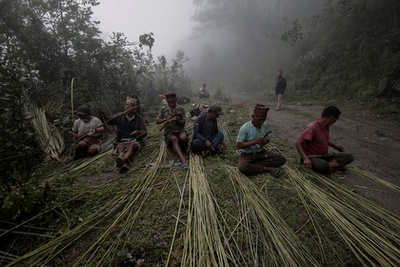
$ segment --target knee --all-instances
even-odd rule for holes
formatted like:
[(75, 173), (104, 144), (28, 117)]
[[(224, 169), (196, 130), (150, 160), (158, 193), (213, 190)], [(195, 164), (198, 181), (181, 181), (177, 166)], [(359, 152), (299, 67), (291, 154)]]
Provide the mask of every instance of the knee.
[(188, 137), (186, 133), (182, 133), (179, 138), (180, 142), (184, 143), (188, 143)]
[(351, 163), (351, 161), (352, 163), (354, 159), (352, 155), (347, 153), (343, 154), (343, 165), (346, 165)]
[(192, 147), (196, 147), (195, 148), (200, 146), (204, 143), (199, 139), (194, 139), (192, 142)]
[(174, 136), (170, 136), (169, 139), (172, 143), (177, 143), (179, 141), (177, 137), (173, 135)]
[(76, 149), (79, 150), (84, 150), (88, 148), (88, 143), (84, 141), (79, 141), (76, 146)]
[(242, 173), (246, 175), (248, 174), (247, 169), (244, 165), (239, 164), (238, 166), (238, 170)]
[(222, 141), (224, 138), (224, 134), (222, 132), (218, 132), (215, 137), (220, 138), (221, 138)]

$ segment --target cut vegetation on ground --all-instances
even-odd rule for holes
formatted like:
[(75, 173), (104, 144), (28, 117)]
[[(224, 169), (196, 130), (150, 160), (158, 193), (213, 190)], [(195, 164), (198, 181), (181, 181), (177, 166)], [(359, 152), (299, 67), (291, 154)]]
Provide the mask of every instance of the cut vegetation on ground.
[[(219, 118), (220, 129), (225, 133), (228, 148), (225, 154), (202, 159), (199, 155), (190, 155), (190, 167), (188, 171), (181, 170), (178, 158), (164, 144), (162, 134), (153, 122), (155, 118), (149, 118), (147, 145), (135, 159), (130, 170), (124, 174), (119, 174), (115, 167), (115, 155), (111, 154), (112, 134), (100, 155), (53, 170), (43, 180), (52, 200), (40, 214), (2, 233), (1, 238), (8, 244), (2, 247), (1, 264), (11, 266), (182, 266), (346, 266), (400, 266), (400, 218), (354, 192), (348, 186), (341, 184), (337, 176), (321, 176), (301, 167), (292, 152), (294, 147), (275, 137), (266, 148), (278, 153), (284, 153), (288, 160), (280, 178), (274, 178), (268, 173), (247, 178), (237, 170), (238, 154), (235, 148), (236, 135), (240, 126), (250, 119), (248, 103), (221, 103), (226, 114)], [(380, 189), (400, 198), (399, 187), (357, 167), (352, 167), (347, 171), (361, 179), (372, 180), (380, 185)], [(190, 134), (193, 121), (189, 120), (187, 126)]]

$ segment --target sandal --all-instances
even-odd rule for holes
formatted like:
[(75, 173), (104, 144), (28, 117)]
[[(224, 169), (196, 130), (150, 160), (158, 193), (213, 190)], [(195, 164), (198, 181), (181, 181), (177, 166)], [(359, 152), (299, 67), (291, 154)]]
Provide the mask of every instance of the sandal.
[(66, 158), (64, 162), (66, 163), (64, 164), (70, 164), (68, 163), (72, 162), (73, 158), (71, 157), (67, 157), (69, 158)]
[(129, 169), (129, 167), (126, 163), (124, 164), (119, 168), (119, 171), (122, 175), (122, 173), (126, 173)]
[(279, 177), (281, 175), (281, 171), (279, 169), (273, 168), (271, 167), (269, 172), (270, 172), (271, 175), (275, 178)]
[(181, 165), (181, 169), (184, 170), (188, 170), (188, 163), (187, 162), (183, 162)]
[(117, 158), (116, 163), (116, 167), (121, 168), (124, 164), (123, 160), (121, 158)]

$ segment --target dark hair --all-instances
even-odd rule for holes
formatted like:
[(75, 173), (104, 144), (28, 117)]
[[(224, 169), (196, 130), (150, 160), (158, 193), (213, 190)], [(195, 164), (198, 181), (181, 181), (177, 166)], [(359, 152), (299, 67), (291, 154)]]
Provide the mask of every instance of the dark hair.
[(277, 72), (281, 72), (282, 74), (282, 70), (278, 69)]
[(323, 117), (327, 118), (331, 116), (338, 117), (342, 114), (341, 113), (339, 109), (335, 106), (329, 106), (327, 107), (323, 110), (323, 111), (321, 115), (321, 117)]

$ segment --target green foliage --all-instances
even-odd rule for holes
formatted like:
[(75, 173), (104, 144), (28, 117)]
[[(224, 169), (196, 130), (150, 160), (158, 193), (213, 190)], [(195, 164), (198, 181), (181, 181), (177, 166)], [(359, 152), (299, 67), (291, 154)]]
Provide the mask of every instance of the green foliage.
[(301, 31), (302, 29), (301, 23), (300, 25), (299, 20), (300, 19), (296, 19), (293, 23), (292, 29), (289, 30), (283, 34), (281, 38), (284, 42), (288, 43), (292, 46), (295, 46), (302, 38), (303, 40), (303, 35)]

